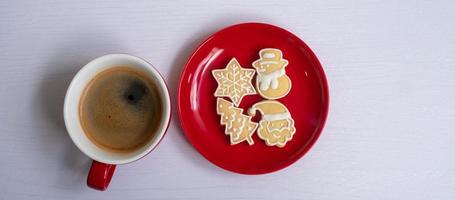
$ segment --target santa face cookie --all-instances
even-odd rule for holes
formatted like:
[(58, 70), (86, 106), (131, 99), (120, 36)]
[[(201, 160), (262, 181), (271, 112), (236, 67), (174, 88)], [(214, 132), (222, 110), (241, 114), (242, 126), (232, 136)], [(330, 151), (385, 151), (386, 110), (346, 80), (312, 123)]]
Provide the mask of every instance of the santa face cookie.
[(281, 50), (277, 49), (269, 48), (261, 49), (259, 53), (260, 59), (254, 61), (252, 65), (256, 69), (257, 73), (256, 82), (256, 88), (258, 92), (263, 98), (268, 99), (278, 99), (283, 97), (287, 95), (291, 88), (291, 83), (290, 78), (286, 75), (285, 68), (288, 64), (287, 60), (283, 58)]
[(220, 124), (225, 125), (225, 134), (230, 135), (230, 141), (231, 145), (237, 144), (244, 141), (247, 141), (249, 145), (253, 145), (255, 143), (251, 137), (255, 131), (258, 125), (257, 123), (251, 121), (251, 116), (246, 115), (242, 114), (243, 109), (235, 107), (234, 104), (222, 98), (217, 98), (217, 114), (221, 116)]
[(284, 147), (288, 141), (292, 140), (293, 135), (296, 131), (293, 120), (290, 113), (286, 107), (278, 101), (268, 100), (264, 100), (253, 105), (248, 111), (249, 115), (254, 116), (258, 110), (262, 116), (259, 122), (259, 127), (257, 131), (258, 135), (261, 139), (265, 141), (268, 146), (273, 146)]
[(212, 74), (216, 80), (218, 84), (217, 88), (214, 95), (216, 97), (226, 97), (230, 98), (235, 105), (238, 106), (244, 96), (248, 95), (257, 94), (251, 82), (252, 79), (255, 73), (255, 69), (248, 69), (242, 68), (236, 59), (232, 58), (228, 64), (224, 69), (217, 69), (212, 71)]

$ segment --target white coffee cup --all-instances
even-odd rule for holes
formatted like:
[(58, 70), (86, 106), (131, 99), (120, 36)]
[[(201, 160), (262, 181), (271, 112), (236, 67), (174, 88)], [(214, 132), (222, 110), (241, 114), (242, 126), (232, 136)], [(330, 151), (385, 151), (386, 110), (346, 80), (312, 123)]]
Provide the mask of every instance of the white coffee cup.
[[(90, 187), (101, 190), (106, 190), (115, 169), (115, 165), (129, 163), (137, 160), (143, 157), (149, 153), (156, 147), (163, 137), (169, 125), (171, 117), (171, 103), (168, 89), (164, 80), (157, 70), (152, 65), (140, 58), (131, 55), (123, 54), (111, 54), (99, 57), (86, 64), (76, 75), (70, 84), (65, 97), (64, 108), (64, 119), (67, 130), (74, 144), (85, 154), (89, 157), (94, 160), (87, 178), (87, 183)], [(97, 74), (110, 68), (119, 66), (125, 66), (143, 71), (150, 79), (154, 81), (158, 89), (163, 105), (162, 119), (155, 133), (154, 137), (150, 139), (144, 146), (132, 152), (124, 153), (117, 153), (104, 150), (95, 145), (86, 135), (83, 130), (80, 122), (79, 113), (79, 105), (83, 92), (87, 85)]]

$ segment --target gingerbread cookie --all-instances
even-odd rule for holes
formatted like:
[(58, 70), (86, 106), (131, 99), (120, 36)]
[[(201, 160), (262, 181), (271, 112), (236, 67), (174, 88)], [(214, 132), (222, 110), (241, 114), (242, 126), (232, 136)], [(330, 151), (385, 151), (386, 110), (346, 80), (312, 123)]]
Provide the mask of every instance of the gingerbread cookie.
[(248, 95), (257, 94), (251, 82), (252, 79), (255, 73), (255, 69), (248, 69), (242, 68), (236, 59), (232, 58), (228, 64), (224, 69), (217, 69), (212, 71), (212, 74), (216, 80), (218, 84), (218, 86), (214, 94), (215, 97), (226, 97), (230, 98), (235, 105), (238, 106), (244, 96)]
[(258, 135), (261, 139), (265, 141), (268, 146), (273, 146), (284, 147), (288, 141), (292, 140), (293, 135), (296, 131), (292, 117), (286, 106), (277, 101), (271, 100), (264, 100), (253, 105), (248, 111), (250, 116), (254, 116), (256, 114), (256, 110), (260, 112), (262, 116), (259, 122), (259, 127), (257, 131)]
[(272, 48), (266, 48), (259, 51), (260, 59), (254, 61), (252, 65), (256, 69), (257, 73), (256, 82), (256, 88), (258, 92), (263, 98), (268, 99), (278, 99), (283, 97), (287, 95), (291, 88), (291, 82), (290, 78), (286, 75), (285, 68), (288, 64), (288, 60), (284, 59), (281, 50)]
[(249, 145), (253, 145), (255, 143), (251, 137), (258, 125), (257, 123), (251, 121), (251, 116), (246, 115), (242, 114), (243, 109), (235, 107), (234, 104), (222, 98), (217, 98), (217, 114), (221, 116), (220, 123), (225, 126), (225, 134), (230, 135), (230, 141), (231, 145), (237, 144), (244, 141), (247, 141)]

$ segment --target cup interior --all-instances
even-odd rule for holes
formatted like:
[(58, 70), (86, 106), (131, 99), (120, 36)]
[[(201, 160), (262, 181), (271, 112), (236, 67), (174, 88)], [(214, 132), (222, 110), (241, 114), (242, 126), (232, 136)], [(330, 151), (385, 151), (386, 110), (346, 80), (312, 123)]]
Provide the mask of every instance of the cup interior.
[[(71, 82), (66, 94), (64, 105), (64, 119), (67, 130), (71, 138), (77, 147), (84, 153), (91, 158), (100, 162), (111, 164), (125, 164), (139, 159), (147, 154), (157, 145), (164, 135), (169, 123), (171, 110), (169, 93), (165, 82), (157, 70), (153, 66), (142, 59), (137, 57), (125, 54), (110, 54), (95, 59), (87, 64), (78, 72)], [(80, 122), (79, 113), (79, 104), (84, 90), (89, 82), (99, 73), (115, 66), (126, 66), (140, 70), (149, 76), (150, 79), (154, 81), (158, 89), (163, 105), (162, 119), (158, 127), (154, 136), (142, 147), (134, 151), (126, 153), (121, 153), (111, 152), (100, 148), (90, 141), (84, 132)]]

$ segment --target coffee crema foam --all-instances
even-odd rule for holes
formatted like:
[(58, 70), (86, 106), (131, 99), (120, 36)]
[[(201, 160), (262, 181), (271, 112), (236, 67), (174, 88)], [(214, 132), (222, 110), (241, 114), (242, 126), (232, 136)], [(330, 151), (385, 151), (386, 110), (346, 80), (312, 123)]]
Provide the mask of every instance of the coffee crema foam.
[(107, 70), (100, 73), (93, 78), (86, 87), (81, 98), (79, 105), (79, 116), (83, 130), (89, 139), (100, 148), (110, 151), (117, 152), (130, 152), (138, 149), (142, 147), (153, 138), (162, 119), (163, 105), (159, 91), (154, 81), (149, 79), (145, 73), (125, 66), (119, 66)]

